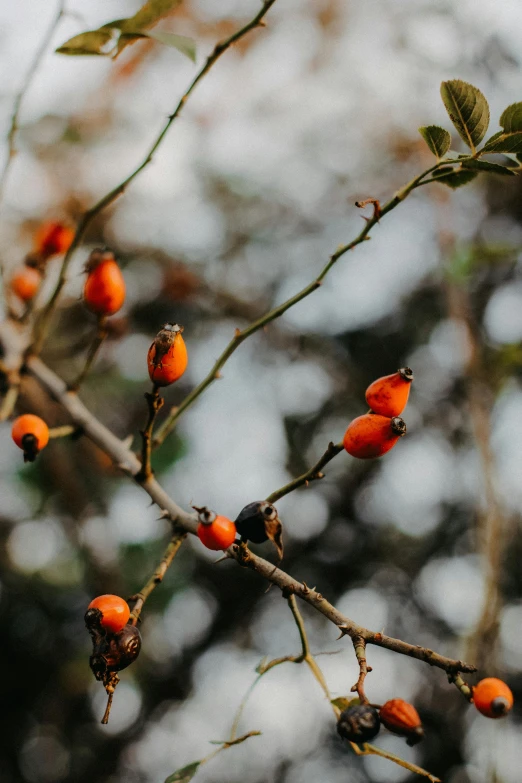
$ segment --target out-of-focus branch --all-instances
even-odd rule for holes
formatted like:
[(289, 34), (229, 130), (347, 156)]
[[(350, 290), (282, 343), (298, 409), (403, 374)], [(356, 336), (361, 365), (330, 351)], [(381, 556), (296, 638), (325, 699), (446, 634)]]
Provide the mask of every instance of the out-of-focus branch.
[(282, 315), (289, 309), (307, 297), (320, 287), (325, 277), (337, 261), (349, 251), (368, 239), (371, 229), (387, 214), (400, 204), (411, 192), (422, 184), (424, 178), (440, 167), (462, 162), (464, 158), (458, 161), (452, 160), (442, 160), (413, 179), (402, 188), (383, 206), (374, 210), (373, 216), (365, 219), (365, 225), (359, 234), (347, 244), (339, 247), (330, 257), (327, 263), (316, 278), (295, 295), (271, 310), (242, 330), (236, 329), (234, 336), (216, 361), (207, 375), (179, 405), (171, 411), (169, 416), (158, 430), (153, 445), (158, 447), (174, 428), (177, 421), (180, 417), (201, 395), (216, 380), (221, 377), (220, 371), (230, 357), (244, 340)]
[(59, 0), (55, 14), (49, 27), (44, 35), (26, 74), (23, 84), (15, 99), (7, 140), (8, 149), (7, 156), (3, 169), (0, 175), (0, 202), (2, 201), (5, 185), (10, 168), (16, 154), (16, 147), (15, 143), (18, 126), (19, 114), (23, 100), (30, 86), (51, 39), (64, 13), (65, 0)]
[[(171, 520), (188, 532), (195, 533), (197, 526), (197, 515), (185, 511), (168, 495), (153, 476), (140, 480), (141, 463), (127, 445), (96, 419), (76, 395), (68, 391), (65, 383), (37, 357), (30, 357), (27, 361), (27, 369), (66, 411), (77, 426), (82, 427), (84, 434), (102, 449), (125, 472), (134, 478)], [(367, 644), (373, 644), (422, 661), (442, 669), (449, 674), (476, 671), (476, 667), (459, 660), (450, 659), (420, 645), (414, 645), (365, 628), (343, 615), (316, 590), (297, 580), (287, 573), (251, 552), (247, 547), (235, 544), (226, 551), (241, 565), (250, 568), (282, 590), (285, 596), (295, 595), (316, 609), (338, 628), (341, 634), (363, 639)]]
[(141, 432), (142, 438), (142, 468), (139, 477), (141, 480), (145, 480), (152, 475), (151, 458), (151, 452), (152, 436), (154, 424), (157, 414), (164, 404), (164, 399), (160, 396), (158, 387), (154, 384), (151, 393), (146, 393), (145, 397), (147, 401), (148, 409), (148, 417), (145, 429)]
[(107, 335), (107, 316), (99, 316), (97, 320), (97, 329), (96, 334), (89, 348), (84, 367), (83, 368), (75, 380), (69, 384), (69, 391), (77, 391), (89, 373), (96, 357)]
[(263, 26), (263, 19), (276, 0), (264, 0), (261, 8), (251, 21), (227, 38), (217, 43), (205, 63), (180, 99), (175, 109), (168, 119), (143, 161), (119, 184), (104, 196), (88, 210), (84, 214), (77, 227), (75, 236), (63, 260), (58, 281), (49, 302), (43, 310), (36, 326), (33, 350), (35, 354), (39, 353), (44, 342), (53, 312), (63, 287), (66, 281), (68, 268), (73, 254), (81, 242), (89, 226), (96, 216), (123, 194), (132, 181), (149, 165), (175, 120), (177, 119), (190, 95), (198, 84), (206, 75), (221, 56), (234, 44), (255, 28)]
[(326, 450), (316, 464), (303, 474), (269, 495), (266, 500), (271, 503), (275, 503), (277, 500), (298, 488), (312, 481), (324, 478), (324, 474), (322, 472), (322, 468), (332, 460), (336, 456), (344, 450), (343, 443), (337, 444), (330, 442)]

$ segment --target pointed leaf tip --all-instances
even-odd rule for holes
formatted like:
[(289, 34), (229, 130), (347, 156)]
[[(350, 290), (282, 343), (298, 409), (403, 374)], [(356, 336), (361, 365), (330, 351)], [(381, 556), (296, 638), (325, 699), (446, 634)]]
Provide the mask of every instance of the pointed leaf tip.
[(166, 778), (165, 783), (189, 783), (192, 779), (196, 773), (202, 761), (196, 761), (176, 771)]
[(419, 132), (425, 141), (432, 153), (439, 159), (443, 157), (449, 150), (451, 143), (451, 137), (448, 131), (441, 127), (433, 125), (428, 126), (419, 127)]
[(487, 100), (479, 89), (464, 81), (458, 79), (441, 82), (441, 96), (450, 118), (462, 139), (473, 151), (483, 138), (488, 128), (490, 115)]

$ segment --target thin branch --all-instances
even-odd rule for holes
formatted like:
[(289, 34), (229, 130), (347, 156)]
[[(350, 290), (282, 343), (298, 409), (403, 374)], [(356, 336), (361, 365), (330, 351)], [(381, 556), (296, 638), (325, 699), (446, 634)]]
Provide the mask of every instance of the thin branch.
[(0, 421), (4, 421), (8, 419), (13, 412), (19, 395), (20, 382), (19, 379), (16, 383), (12, 383), (8, 388), (0, 407)]
[(216, 380), (221, 377), (220, 371), (230, 357), (247, 338), (281, 316), (289, 309), (311, 294), (321, 286), (324, 279), (337, 261), (349, 251), (368, 239), (370, 231), (382, 218), (396, 207), (415, 189), (419, 186), (424, 178), (433, 171), (444, 165), (448, 165), (456, 161), (441, 160), (436, 164), (423, 172), (408, 183), (402, 188), (382, 207), (378, 217), (374, 214), (371, 218), (367, 218), (363, 228), (356, 238), (347, 244), (339, 247), (336, 252), (331, 255), (327, 263), (316, 278), (295, 295), (262, 316), (242, 330), (236, 329), (234, 336), (225, 349), (216, 361), (207, 375), (182, 402), (177, 408), (173, 409), (158, 431), (153, 443), (154, 448), (159, 446), (174, 428), (177, 421), (180, 417), (201, 395)]
[(366, 657), (366, 640), (362, 637), (353, 636), (352, 641), (359, 666), (359, 676), (357, 682), (351, 689), (352, 692), (357, 692), (361, 703), (368, 703), (368, 699), (365, 693), (364, 686), (365, 679), (368, 673), (372, 671), (371, 667), (368, 667)]
[(361, 756), (376, 755), (389, 760), (406, 769), (414, 773), (427, 778), (432, 783), (441, 783), (440, 779), (422, 768), (412, 763), (408, 762), (392, 753), (383, 749), (370, 744), (365, 744), (362, 749), (353, 743), (350, 743), (356, 755)]
[(174, 111), (170, 116), (143, 161), (119, 184), (104, 196), (92, 207), (84, 213), (77, 227), (75, 236), (63, 260), (58, 281), (52, 295), (37, 324), (33, 349), (34, 354), (39, 353), (44, 342), (53, 312), (62, 289), (66, 282), (68, 268), (73, 254), (81, 242), (90, 224), (102, 211), (116, 200), (139, 174), (150, 164), (157, 150), (173, 124), (180, 114), (189, 97), (197, 85), (210, 70), (220, 57), (234, 44), (255, 28), (263, 26), (262, 20), (276, 0), (264, 0), (261, 8), (254, 18), (243, 27), (224, 40), (218, 42), (200, 70), (180, 99)]
[(3, 193), (9, 170), (16, 154), (16, 149), (15, 142), (18, 129), (18, 123), (22, 102), (30, 86), (53, 35), (64, 13), (65, 0), (59, 0), (54, 18), (44, 35), (26, 74), (23, 84), (15, 99), (10, 125), (7, 137), (8, 153), (3, 169), (0, 175), (0, 202), (3, 197)]
[(164, 553), (160, 562), (147, 582), (140, 591), (128, 600), (135, 602), (131, 615), (131, 624), (136, 625), (144, 605), (149, 596), (162, 581), (167, 571), (186, 537), (187, 533), (183, 531), (175, 531)]
[(102, 345), (107, 335), (107, 316), (99, 316), (97, 320), (97, 330), (88, 352), (85, 364), (83, 368), (75, 380), (69, 384), (69, 391), (77, 391), (87, 376)]
[(324, 478), (324, 474), (322, 472), (322, 468), (332, 460), (337, 455), (342, 452), (344, 448), (342, 443), (338, 444), (330, 442), (326, 450), (316, 464), (303, 474), (297, 478), (270, 494), (266, 499), (269, 503), (275, 503), (277, 500), (293, 491), (301, 486), (306, 485), (312, 481)]
[[(169, 518), (188, 532), (195, 533), (197, 526), (197, 515), (187, 512), (172, 499), (152, 476), (143, 481), (139, 479), (141, 463), (125, 443), (117, 437), (91, 414), (76, 394), (69, 394), (65, 383), (37, 357), (30, 357), (27, 361), (27, 369), (68, 413), (74, 423), (82, 428), (86, 436), (100, 447), (120, 468), (134, 479)], [(250, 568), (267, 580), (276, 585), (288, 596), (293, 594), (308, 603), (334, 624), (343, 635), (363, 638), (367, 644), (373, 644), (427, 663), (451, 674), (476, 671), (476, 667), (459, 660), (450, 659), (420, 645), (416, 645), (364, 628), (343, 615), (318, 592), (267, 561), (259, 557), (243, 546), (233, 545), (227, 551), (240, 565)]]
[(141, 432), (142, 438), (142, 468), (139, 476), (139, 480), (145, 480), (152, 475), (151, 460), (151, 452), (152, 436), (154, 424), (157, 414), (164, 404), (164, 400), (159, 394), (159, 387), (153, 384), (152, 393), (146, 393), (145, 396), (148, 406), (148, 417), (145, 429)]

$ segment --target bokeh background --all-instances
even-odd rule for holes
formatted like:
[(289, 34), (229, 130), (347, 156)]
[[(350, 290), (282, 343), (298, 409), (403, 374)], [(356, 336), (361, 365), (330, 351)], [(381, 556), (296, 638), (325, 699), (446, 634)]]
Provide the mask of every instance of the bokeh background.
[[(470, 656), (480, 664), (479, 676), (502, 675), (522, 698), (521, 457), (522, 425), (521, 188), (518, 177), (480, 180), (454, 194), (437, 184), (418, 191), (372, 231), (372, 239), (338, 262), (321, 289), (240, 347), (216, 382), (186, 415), (153, 460), (160, 481), (180, 504), (204, 504), (234, 518), (245, 503), (262, 498), (311, 465), (355, 416), (365, 412), (364, 389), (374, 378), (409, 364), (416, 374), (407, 412), (408, 435), (383, 460), (359, 462), (343, 453), (326, 468), (326, 479), (281, 500), (287, 571), (317, 588), (355, 621), (457, 657)], [(167, 320), (183, 323), (191, 362), (183, 379), (165, 393), (168, 410), (202, 379), (235, 331), (312, 280), (333, 250), (359, 232), (363, 221), (353, 202), (371, 196), (384, 199), (433, 161), (416, 127), (436, 123), (451, 128), (438, 93), (441, 79), (463, 78), (479, 86), (491, 102), (491, 134), (504, 107), (522, 98), (520, 39), (522, 8), (515, 0), (401, 1), (278, 0), (261, 29), (225, 55), (197, 89), (151, 164), (116, 204), (96, 218), (74, 260), (60, 311), (43, 357), (66, 379), (74, 378), (93, 333), (95, 320), (81, 306), (82, 267), (90, 250), (101, 244), (113, 248), (124, 269), (129, 295), (81, 397), (119, 435), (137, 434), (145, 419), (146, 351), (155, 332)], [(87, 667), (90, 644), (82, 616), (92, 596), (109, 591), (130, 596), (148, 579), (168, 539), (168, 528), (140, 490), (118, 475), (101, 452), (84, 440), (53, 442), (34, 465), (23, 465), (6, 423), (0, 428), (1, 646), (0, 777), (3, 783), (158, 783), (174, 770), (211, 752), (210, 740), (224, 740), (260, 659), (299, 652), (299, 638), (285, 602), (256, 576), (209, 554), (196, 539), (187, 542), (143, 611), (143, 651), (137, 663), (123, 674), (108, 727), (100, 726), (106, 695)], [(52, 53), (67, 37), (137, 11), (135, 0), (72, 0), (23, 104), (17, 148), (0, 209), (0, 253), (7, 275), (31, 249), (35, 230), (45, 220), (73, 221), (137, 166), (197, 70), (175, 50), (147, 42), (128, 47), (119, 59), (66, 57)], [(239, 731), (260, 730), (263, 734), (223, 753), (197, 773), (201, 783), (313, 783), (390, 783), (414, 779), (409, 772), (379, 758), (356, 759), (337, 737), (328, 704), (305, 668), (285, 663), (262, 678), (245, 709)], [(424, 766), (448, 783), (519, 783), (522, 709), (501, 722), (487, 721), (469, 706), (440, 670), (370, 647), (367, 692), (375, 704), (396, 696), (414, 701), (426, 725), (426, 741), (414, 749), (384, 731), (376, 744)], [(14, 98), (55, 9), (51, 0), (19, 0), (0, 7), (1, 137), (7, 136)], [(161, 26), (197, 39), (199, 65), (216, 41), (255, 15), (257, 0), (188, 0)], [(348, 694), (358, 672), (350, 642), (336, 639), (335, 628), (303, 607), (313, 651), (336, 653), (318, 657), (334, 697)], [(43, 414), (52, 424), (65, 424), (64, 414), (27, 379), (19, 408)], [(59, 273), (55, 260), (41, 302)]]

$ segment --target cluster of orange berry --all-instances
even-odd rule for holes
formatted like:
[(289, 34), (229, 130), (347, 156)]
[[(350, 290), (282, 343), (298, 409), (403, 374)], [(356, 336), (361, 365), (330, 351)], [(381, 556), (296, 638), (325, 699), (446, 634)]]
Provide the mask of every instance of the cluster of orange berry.
[(40, 287), (46, 264), (52, 257), (66, 253), (73, 240), (75, 233), (73, 229), (58, 222), (44, 223), (35, 235), (34, 250), (26, 258), (22, 266), (14, 272), (9, 281), (9, 288), (16, 296), (24, 302), (28, 302), (35, 297)]
[(413, 374), (411, 368), (405, 367), (390, 375), (377, 379), (367, 388), (365, 397), (371, 412), (358, 417), (351, 422), (346, 430), (343, 440), (343, 445), (346, 451), (353, 456), (362, 459), (379, 457), (389, 451), (406, 432), (406, 424), (400, 416), (404, 409), (408, 400)]
[[(341, 737), (355, 743), (364, 743), (373, 739), (379, 732), (382, 725), (395, 734), (405, 737), (408, 745), (412, 746), (423, 740), (424, 732), (419, 715), (415, 707), (402, 699), (398, 698), (388, 701), (380, 707), (365, 703), (353, 703), (341, 712), (337, 725), (337, 731)], [(507, 715), (513, 705), (513, 696), (511, 690), (502, 680), (495, 678), (485, 678), (472, 688), (472, 700), (477, 710), (486, 717), (496, 719)]]

